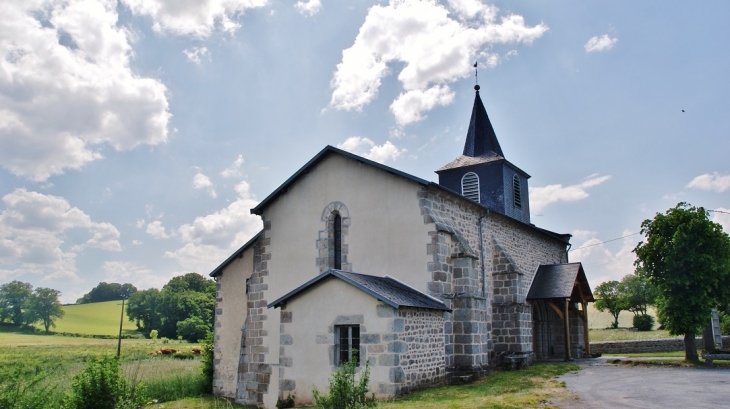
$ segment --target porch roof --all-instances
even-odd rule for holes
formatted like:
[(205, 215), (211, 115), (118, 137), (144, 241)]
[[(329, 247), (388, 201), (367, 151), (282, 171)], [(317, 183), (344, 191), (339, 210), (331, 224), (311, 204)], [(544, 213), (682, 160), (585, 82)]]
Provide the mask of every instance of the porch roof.
[(527, 296), (526, 300), (553, 299), (564, 299), (568, 298), (573, 302), (593, 302), (594, 298), (586, 277), (581, 263), (561, 263), (563, 264), (540, 265), (537, 271)]

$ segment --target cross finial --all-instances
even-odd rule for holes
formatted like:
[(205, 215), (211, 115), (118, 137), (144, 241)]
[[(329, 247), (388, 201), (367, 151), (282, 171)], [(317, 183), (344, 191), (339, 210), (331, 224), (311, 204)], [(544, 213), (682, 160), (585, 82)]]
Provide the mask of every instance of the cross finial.
[(477, 91), (479, 91), (480, 87), (478, 84), (478, 62), (475, 62), (473, 66), (475, 69), (475, 84), (476, 82), (474, 89)]

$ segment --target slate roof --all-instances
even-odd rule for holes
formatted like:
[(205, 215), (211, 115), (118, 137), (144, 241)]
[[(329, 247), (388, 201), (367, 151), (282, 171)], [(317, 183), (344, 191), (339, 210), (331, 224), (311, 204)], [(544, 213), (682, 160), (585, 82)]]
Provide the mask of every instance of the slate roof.
[(268, 304), (268, 308), (275, 308), (317, 284), (330, 277), (339, 279), (367, 293), (381, 301), (397, 309), (401, 307), (411, 307), (438, 310), (452, 312), (442, 301), (421, 292), (389, 276), (382, 277), (330, 269), (278, 299)]
[(526, 299), (530, 300), (566, 298), (570, 298), (572, 302), (593, 302), (594, 300), (590, 287), (588, 283), (581, 263), (565, 263), (563, 264), (540, 265), (536, 273)]
[(504, 156), (491, 123), (479, 94), (479, 87), (477, 84), (474, 103), (465, 145), (463, 153), (466, 156), (477, 157), (497, 155), (503, 157)]
[(240, 248), (210, 273), (209, 276), (214, 277), (220, 275), (225, 267), (237, 257), (241, 257), (245, 250), (255, 243), (256, 240), (260, 237), (263, 232), (263, 230), (254, 236)]

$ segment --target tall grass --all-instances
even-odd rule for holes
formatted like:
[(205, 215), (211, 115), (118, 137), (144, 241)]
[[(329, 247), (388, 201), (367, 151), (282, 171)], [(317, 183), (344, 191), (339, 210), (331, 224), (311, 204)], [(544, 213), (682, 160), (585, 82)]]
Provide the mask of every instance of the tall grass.
[(201, 364), (200, 359), (187, 360), (180, 360), (169, 357), (157, 357), (125, 364), (122, 369), (128, 379), (132, 379), (143, 382), (147, 389), (147, 393), (152, 400), (158, 402), (165, 402), (182, 399), (188, 397), (199, 397), (207, 394), (205, 379), (200, 370)]

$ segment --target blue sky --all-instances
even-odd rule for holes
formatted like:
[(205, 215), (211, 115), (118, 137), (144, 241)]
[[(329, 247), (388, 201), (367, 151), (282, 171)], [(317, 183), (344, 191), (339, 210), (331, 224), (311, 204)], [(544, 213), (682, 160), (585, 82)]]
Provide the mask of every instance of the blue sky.
[(530, 174), (532, 222), (541, 227), (574, 235), (570, 261), (582, 261), (592, 285), (630, 274), (641, 221), (684, 201), (713, 210), (712, 218), (730, 230), (730, 187), (730, 98), (730, 57), (728, 53), (730, 2), (633, 2), (428, 0), (371, 1), (217, 0), (7, 0), (0, 7), (0, 209), (0, 283), (17, 279), (61, 290), (63, 302), (73, 302), (101, 281), (130, 282), (141, 288), (159, 287), (173, 276), (191, 271), (207, 274), (260, 228), (260, 221), (248, 211), (327, 144), (337, 146), (423, 178), (437, 181), (433, 171), (461, 154), (474, 95), (473, 61), (479, 61), (481, 94), (507, 159)]

